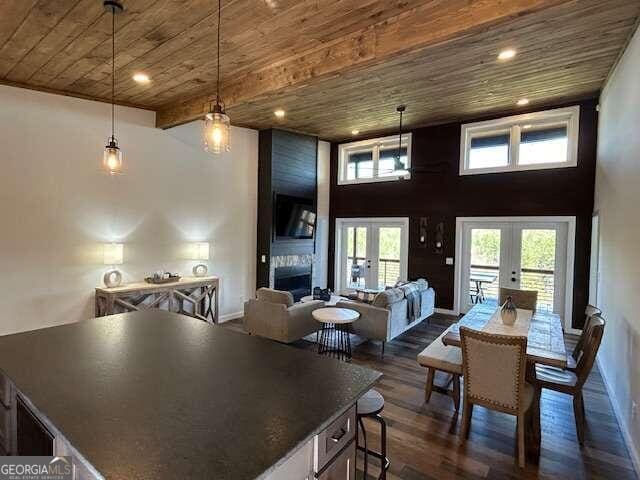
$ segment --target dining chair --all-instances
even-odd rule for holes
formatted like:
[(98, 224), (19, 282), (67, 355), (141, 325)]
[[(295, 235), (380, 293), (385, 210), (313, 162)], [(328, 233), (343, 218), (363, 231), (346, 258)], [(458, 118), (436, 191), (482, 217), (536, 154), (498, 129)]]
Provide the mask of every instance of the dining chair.
[(602, 311), (596, 307), (589, 304), (585, 309), (585, 322), (580, 336), (572, 353), (568, 368), (570, 370), (575, 370), (577, 364), (576, 363), (580, 357), (582, 353), (584, 346), (585, 341), (589, 327), (591, 323), (592, 318), (596, 315), (601, 315)]
[(584, 345), (574, 370), (561, 370), (536, 364), (536, 373), (535, 382), (538, 388), (544, 388), (573, 396), (573, 405), (577, 436), (580, 445), (584, 445), (584, 431), (586, 423), (583, 393), (582, 390), (595, 361), (601, 342), (606, 322), (598, 313), (591, 317), (589, 324), (586, 329)]
[(508, 297), (511, 297), (517, 308), (535, 311), (537, 303), (538, 292), (534, 290), (523, 290), (501, 287), (499, 290), (499, 305), (503, 305), (506, 301)]
[(527, 338), (518, 336), (498, 335), (461, 327), (460, 331), (462, 351), (463, 373), (465, 380), (461, 442), (464, 443), (469, 433), (474, 404), (516, 416), (517, 422), (518, 461), (521, 468), (525, 466), (525, 431), (527, 420), (533, 426), (535, 438), (539, 438), (539, 389), (525, 381)]

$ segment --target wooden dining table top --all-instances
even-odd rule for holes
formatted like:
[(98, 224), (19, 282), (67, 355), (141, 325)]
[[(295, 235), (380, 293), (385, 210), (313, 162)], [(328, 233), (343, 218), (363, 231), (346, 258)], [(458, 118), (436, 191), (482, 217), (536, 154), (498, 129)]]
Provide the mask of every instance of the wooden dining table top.
[(452, 326), (442, 340), (445, 345), (461, 347), (461, 342), (459, 330), (461, 326), (489, 333), (527, 337), (527, 359), (532, 362), (562, 368), (567, 368), (567, 356), (560, 315), (549, 312), (518, 309), (518, 316), (514, 326), (503, 325), (500, 315), (500, 308), (495, 305), (485, 304), (477, 304), (458, 322)]

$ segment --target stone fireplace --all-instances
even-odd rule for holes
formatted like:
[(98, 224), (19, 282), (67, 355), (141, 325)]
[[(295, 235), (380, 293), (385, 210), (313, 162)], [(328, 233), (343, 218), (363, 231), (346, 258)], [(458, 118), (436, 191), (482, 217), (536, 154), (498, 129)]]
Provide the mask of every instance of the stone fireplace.
[(294, 301), (297, 301), (304, 296), (311, 294), (312, 284), (312, 276), (313, 254), (304, 254), (302, 255), (289, 255), (275, 256), (271, 257), (269, 283), (270, 287), (280, 290), (290, 291), (294, 297)]

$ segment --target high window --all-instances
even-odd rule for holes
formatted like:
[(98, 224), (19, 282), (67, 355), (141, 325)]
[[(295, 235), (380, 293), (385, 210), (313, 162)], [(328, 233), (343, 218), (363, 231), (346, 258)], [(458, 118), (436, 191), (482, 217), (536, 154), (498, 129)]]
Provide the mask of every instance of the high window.
[(382, 181), (390, 181), (410, 178), (411, 134), (402, 134), (402, 141), (399, 146), (398, 135), (343, 144), (339, 145), (339, 157), (340, 167), (338, 184), (364, 183)]
[(577, 166), (577, 147), (579, 120), (579, 106), (501, 118), (493, 120), (462, 125), (460, 175), (552, 168), (571, 167)]

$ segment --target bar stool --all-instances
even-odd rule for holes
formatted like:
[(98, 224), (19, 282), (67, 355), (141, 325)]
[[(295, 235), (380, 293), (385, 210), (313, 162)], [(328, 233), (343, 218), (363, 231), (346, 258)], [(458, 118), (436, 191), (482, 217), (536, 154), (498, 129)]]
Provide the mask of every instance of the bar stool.
[[(384, 407), (385, 402), (383, 397), (376, 389), (370, 390), (359, 399), (356, 406), (357, 420), (359, 425), (362, 430), (363, 446), (360, 445), (358, 434), (356, 440), (358, 450), (364, 452), (364, 479), (367, 479), (368, 459), (369, 454), (380, 460), (381, 464), (381, 472), (378, 480), (386, 480), (386, 473), (390, 465), (389, 459), (386, 456), (386, 423), (380, 414)], [(381, 451), (377, 452), (367, 448), (367, 442), (366, 433), (363, 420), (364, 417), (373, 419), (380, 423), (381, 431)]]

